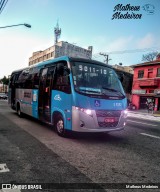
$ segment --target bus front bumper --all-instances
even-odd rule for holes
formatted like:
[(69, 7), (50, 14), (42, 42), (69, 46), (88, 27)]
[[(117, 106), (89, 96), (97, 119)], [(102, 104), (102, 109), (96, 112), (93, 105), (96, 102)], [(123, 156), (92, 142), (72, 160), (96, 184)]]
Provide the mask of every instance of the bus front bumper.
[[(91, 111), (88, 115), (86, 112), (75, 107), (73, 107), (72, 110), (72, 130), (78, 132), (107, 132), (123, 130), (126, 124), (126, 120), (127, 116), (125, 111), (121, 111), (120, 114), (120, 116), (115, 118), (117, 121), (118, 122), (110, 123), (106, 123), (105, 120), (108, 117), (97, 117), (96, 111), (94, 110), (89, 110)], [(106, 109), (105, 111), (107, 111)]]

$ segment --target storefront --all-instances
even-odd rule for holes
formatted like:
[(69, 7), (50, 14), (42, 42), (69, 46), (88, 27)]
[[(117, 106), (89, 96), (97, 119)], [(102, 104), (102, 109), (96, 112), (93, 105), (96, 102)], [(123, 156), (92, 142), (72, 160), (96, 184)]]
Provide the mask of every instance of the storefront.
[(153, 102), (154, 106), (155, 106), (154, 109), (156, 111), (160, 111), (160, 89), (157, 90), (156, 88), (154, 91), (154, 93), (149, 94), (145, 93), (148, 91), (144, 90), (132, 90), (132, 102), (136, 107), (136, 109), (146, 109), (147, 107), (147, 101), (149, 102)]
[(136, 107), (136, 109), (146, 109), (147, 105), (146, 104), (147, 100), (151, 100), (154, 104), (154, 110), (157, 111), (157, 110), (160, 111), (160, 55), (158, 56), (156, 60), (148, 62), (132, 65), (133, 69), (134, 67), (134, 72), (132, 90), (132, 102)]

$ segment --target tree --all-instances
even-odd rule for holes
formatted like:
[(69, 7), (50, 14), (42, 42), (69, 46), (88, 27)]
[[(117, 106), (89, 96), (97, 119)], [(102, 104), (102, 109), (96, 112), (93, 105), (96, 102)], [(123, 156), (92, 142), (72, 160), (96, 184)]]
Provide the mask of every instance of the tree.
[(8, 85), (9, 83), (9, 78), (8, 78), (5, 76), (1, 79), (0, 80), (4, 85)]
[(146, 54), (142, 56), (142, 61), (153, 61), (156, 57), (158, 54), (158, 52), (153, 52)]

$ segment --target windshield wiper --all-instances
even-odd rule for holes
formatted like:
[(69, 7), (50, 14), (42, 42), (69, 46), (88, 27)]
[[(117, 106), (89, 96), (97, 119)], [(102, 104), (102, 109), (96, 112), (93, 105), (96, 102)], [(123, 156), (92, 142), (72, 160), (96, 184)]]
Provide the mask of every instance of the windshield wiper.
[(96, 92), (100, 93), (101, 91), (101, 90), (97, 88), (85, 87), (79, 87), (79, 90), (83, 91)]
[(97, 90), (93, 91), (95, 90), (81, 90), (79, 91), (88, 92), (101, 94), (101, 92), (99, 91), (95, 91)]
[(124, 98), (125, 96), (125, 95), (119, 91), (111, 88), (103, 87), (101, 88), (107, 90), (108, 90), (112, 92), (120, 93)]

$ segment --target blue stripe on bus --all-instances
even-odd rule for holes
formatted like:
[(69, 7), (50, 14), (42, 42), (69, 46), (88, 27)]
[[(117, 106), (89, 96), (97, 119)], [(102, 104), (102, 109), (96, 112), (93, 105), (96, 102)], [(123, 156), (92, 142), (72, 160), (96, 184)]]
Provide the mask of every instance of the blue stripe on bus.
[(56, 90), (52, 90), (51, 103), (51, 114), (53, 114), (55, 112), (60, 112), (63, 117), (64, 121), (64, 125), (66, 129), (71, 130), (72, 130), (72, 94), (67, 94), (63, 92)]
[(34, 118), (38, 118), (39, 117), (38, 114), (38, 90), (32, 90), (32, 115)]

